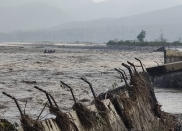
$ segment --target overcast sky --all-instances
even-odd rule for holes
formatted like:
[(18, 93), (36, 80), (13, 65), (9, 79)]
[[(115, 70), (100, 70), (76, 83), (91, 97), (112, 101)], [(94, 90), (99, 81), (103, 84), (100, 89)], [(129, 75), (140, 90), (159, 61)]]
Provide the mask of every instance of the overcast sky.
[(0, 31), (9, 31), (28, 28), (35, 29), (55, 26), (60, 24), (64, 22), (81, 21), (97, 19), (104, 18), (109, 18), (113, 17), (113, 18), (129, 16), (157, 10), (163, 9), (180, 5), (182, 5), (182, 0), (0, 0), (0, 19), (1, 17), (0, 26)]
[[(90, 3), (102, 4), (108, 2), (114, 2), (118, 3), (119, 2), (121, 8), (123, 8), (123, 11), (131, 9), (129, 10), (132, 10), (134, 12), (136, 9), (138, 12), (138, 8), (140, 8), (139, 12), (148, 11), (159, 9), (166, 8), (182, 4), (182, 0), (0, 0), (0, 7), (3, 6), (11, 6), (22, 5), (28, 3), (39, 2), (44, 3), (61, 8), (64, 8), (68, 6), (72, 7), (73, 6), (78, 6), (87, 3), (87, 4)], [(78, 4), (75, 4), (76, 3)]]

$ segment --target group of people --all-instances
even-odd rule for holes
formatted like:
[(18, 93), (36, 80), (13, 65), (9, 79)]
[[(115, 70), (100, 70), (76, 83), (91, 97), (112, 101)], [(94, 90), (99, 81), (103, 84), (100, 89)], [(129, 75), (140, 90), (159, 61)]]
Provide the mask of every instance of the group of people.
[(44, 53), (55, 53), (57, 51), (53, 50), (50, 50), (52, 49), (48, 50), (46, 49), (45, 48)]

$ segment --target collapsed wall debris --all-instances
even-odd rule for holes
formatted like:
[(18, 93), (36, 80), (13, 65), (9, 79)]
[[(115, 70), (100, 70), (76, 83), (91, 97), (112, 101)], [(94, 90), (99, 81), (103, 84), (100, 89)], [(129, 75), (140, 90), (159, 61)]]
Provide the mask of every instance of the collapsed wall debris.
[[(181, 126), (178, 123), (176, 117), (170, 114), (166, 113), (161, 110), (154, 93), (153, 87), (150, 81), (149, 75), (144, 69), (140, 60), (138, 60), (141, 64), (143, 72), (138, 72), (134, 64), (130, 62), (127, 64), (121, 64), (128, 69), (130, 76), (130, 82), (127, 81), (126, 73), (121, 69), (114, 69), (121, 74), (121, 78), (124, 79), (125, 85), (101, 94), (97, 96), (95, 93), (91, 83), (85, 78), (80, 78), (88, 84), (91, 90), (94, 97), (93, 104), (87, 107), (82, 104), (77, 102), (71, 87), (65, 83), (61, 81), (62, 85), (69, 88), (71, 93), (73, 97), (74, 103), (73, 110), (68, 113), (63, 113), (59, 108), (56, 102), (50, 93), (38, 87), (33, 87), (46, 94), (49, 104), (48, 105), (51, 113), (57, 117), (54, 119), (50, 119), (42, 121), (36, 120), (31, 121), (27, 123), (21, 123), (21, 127), (18, 131), (29, 131), (30, 127), (32, 131), (38, 131), (36, 130), (45, 131), (180, 131)], [(4, 93), (11, 98), (14, 99), (17, 105), (16, 99), (8, 94)], [(21, 109), (19, 109), (21, 114), (22, 118), (27, 115), (21, 113)], [(36, 125), (39, 125), (40, 128), (38, 129)], [(28, 126), (28, 129), (24, 128)]]
[[(24, 113), (26, 112), (23, 112), (16, 98), (10, 95), (5, 92), (3, 92), (3, 94), (12, 99), (12, 101), (13, 99), (20, 113), (21, 119), (20, 118), (21, 125), (24, 131), (43, 131), (43, 127), (40, 121), (36, 120), (34, 120), (31, 118), (26, 114)], [(4, 131), (3, 129), (2, 131)], [(13, 129), (12, 131), (14, 131)]]

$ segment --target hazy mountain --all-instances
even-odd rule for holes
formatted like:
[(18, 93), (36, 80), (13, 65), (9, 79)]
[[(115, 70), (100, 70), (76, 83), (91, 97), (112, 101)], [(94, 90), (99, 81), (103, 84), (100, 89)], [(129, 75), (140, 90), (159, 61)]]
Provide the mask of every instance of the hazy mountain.
[[(182, 27), (182, 6), (178, 6), (176, 7), (170, 8), (153, 12), (143, 14), (120, 18), (106, 18), (95, 20), (84, 21), (78, 22), (70, 22), (65, 24), (61, 24), (52, 28), (49, 28), (45, 30), (36, 31), (28, 32), (18, 32), (9, 34), (9, 40), (33, 40), (37, 41), (44, 40), (67, 41), (87, 41), (100, 42), (107, 41), (111, 39), (136, 39), (136, 35), (143, 29), (147, 31), (147, 38), (148, 40), (152, 40), (159, 39), (161, 33), (169, 40), (178, 40), (181, 36), (182, 38), (182, 29), (179, 27)], [(0, 37), (2, 41), (5, 36), (4, 37)]]
[[(171, 0), (166, 0), (168, 2), (162, 6), (159, 2), (163, 0), (157, 0), (159, 1), (157, 5), (153, 5), (157, 3), (150, 1), (145, 2), (144, 0), (133, 1), (131, 5), (131, 1), (115, 0), (106, 0), (100, 3), (94, 2), (99, 0), (58, 0), (60, 1), (54, 0), (51, 3), (50, 0), (21, 0), (17, 1), (7, 0), (2, 0), (0, 7), (0, 32), (5, 32), (21, 30), (37, 30), (43, 28), (51, 27), (57, 25), (67, 22), (78, 21), (86, 21), (95, 19), (108, 18), (118, 18), (129, 15), (148, 11), (153, 10), (160, 8), (168, 7), (169, 2)], [(143, 6), (141, 9), (141, 5), (140, 1), (142, 1)], [(131, 8), (133, 3), (135, 8)]]
[[(36, 30), (44, 28), (52, 27), (66, 22), (77, 21), (89, 20), (102, 18), (107, 17), (119, 17), (123, 15), (122, 10), (119, 6), (118, 0), (113, 0), (108, 2), (104, 2), (100, 4), (96, 4), (91, 0), (61, 0), (59, 4), (59, 8), (54, 6), (53, 6), (43, 3), (34, 2), (26, 4), (21, 5), (9, 6), (1, 6), (0, 4), (0, 32), (5, 32), (27, 30)], [(117, 8), (112, 8), (115, 7)]]
[(45, 4), (39, 3), (33, 4), (35, 3), (31, 3), (31, 4), (22, 5), (20, 6), (4, 7), (0, 7), (0, 32), (6, 32), (20, 30), (32, 30), (46, 28), (50, 27), (69, 21), (69, 14), (58, 8), (53, 7)]

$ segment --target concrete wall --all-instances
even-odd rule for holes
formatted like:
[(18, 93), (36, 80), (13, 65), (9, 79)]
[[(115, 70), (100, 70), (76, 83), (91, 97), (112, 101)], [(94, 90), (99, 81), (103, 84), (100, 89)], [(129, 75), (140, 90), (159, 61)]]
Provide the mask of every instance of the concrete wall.
[(168, 49), (166, 49), (166, 51), (164, 53), (165, 56), (164, 57), (165, 61), (164, 59), (165, 63), (170, 63), (180, 61), (182, 61), (182, 52), (178, 50)]
[(153, 83), (155, 87), (166, 88), (172, 88), (181, 89), (182, 87), (182, 71), (178, 72), (175, 72), (167, 74), (160, 76), (154, 77), (153, 79)]
[[(171, 130), (172, 131), (176, 131), (176, 119), (171, 115), (161, 111), (154, 94), (153, 88), (146, 73), (142, 73), (138, 74), (134, 74), (131, 80), (130, 87), (124, 90), (122, 89), (127, 87), (120, 87), (117, 92), (110, 94), (104, 93), (108, 95), (104, 97), (108, 99), (101, 99), (107, 109), (106, 115), (108, 120), (102, 118), (100, 114), (101, 112), (97, 109), (95, 105), (88, 106), (87, 108), (91, 111), (95, 112), (97, 116), (95, 119), (96, 124), (90, 128), (87, 128), (82, 125), (78, 117), (77, 113), (73, 110), (70, 112), (68, 114), (71, 120), (77, 128), (76, 131), (167, 131)], [(41, 122), (44, 128), (43, 131), (61, 131), (61, 130), (53, 118), (42, 122)], [(19, 131), (23, 131), (21, 128)], [(70, 129), (73, 131), (76, 129)]]
[(153, 83), (155, 87), (170, 88), (182, 88), (182, 63), (181, 61), (179, 62), (175, 62), (162, 65), (154, 67), (148, 68), (147, 69), (148, 74), (151, 76), (152, 80)]

